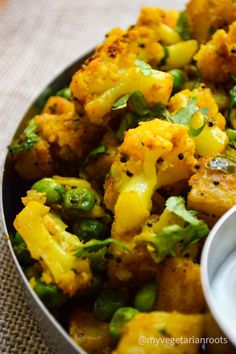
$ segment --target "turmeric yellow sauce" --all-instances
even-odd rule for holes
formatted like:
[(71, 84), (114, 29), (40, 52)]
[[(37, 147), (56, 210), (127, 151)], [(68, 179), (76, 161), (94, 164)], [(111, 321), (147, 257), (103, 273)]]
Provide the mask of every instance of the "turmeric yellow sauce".
[[(201, 286), (199, 260), (204, 242), (210, 230), (220, 216), (236, 203), (236, 21), (236, 3), (231, 0), (191, 0), (183, 11), (143, 7), (136, 23), (127, 30), (116, 28), (107, 34), (105, 40), (73, 76), (69, 87), (64, 88), (48, 97), (40, 114), (32, 118), (23, 132), (10, 147), (16, 172), (32, 185), (26, 196), (22, 196), (23, 210), (15, 217), (14, 226), (17, 232), (11, 239), (17, 256), (32, 287), (46, 306), (60, 317), (60, 313), (68, 313), (68, 319), (64, 325), (76, 343), (89, 353), (97, 354), (200, 353), (202, 340), (207, 337), (206, 324), (209, 319)], [(217, 345), (217, 353), (227, 353), (225, 342)]]

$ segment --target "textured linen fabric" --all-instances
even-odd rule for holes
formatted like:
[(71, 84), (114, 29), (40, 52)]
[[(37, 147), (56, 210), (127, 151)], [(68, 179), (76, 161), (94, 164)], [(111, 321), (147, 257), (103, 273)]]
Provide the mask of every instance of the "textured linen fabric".
[[(8, 144), (21, 118), (31, 102), (55, 76), (67, 66), (103, 40), (105, 33), (113, 27), (119, 26), (125, 28), (134, 23), (142, 6), (161, 6), (169, 8), (179, 8), (183, 6), (184, 1), (162, 0), (164, 1), (152, 0), (76, 0), (72, 1), (64, 0), (0, 0), (0, 82), (1, 86), (0, 101), (0, 162), (1, 172)], [(25, 301), (23, 288), (8, 250), (4, 235), (2, 230), (0, 237), (0, 354), (9, 354), (13, 353), (20, 354), (51, 354)]]

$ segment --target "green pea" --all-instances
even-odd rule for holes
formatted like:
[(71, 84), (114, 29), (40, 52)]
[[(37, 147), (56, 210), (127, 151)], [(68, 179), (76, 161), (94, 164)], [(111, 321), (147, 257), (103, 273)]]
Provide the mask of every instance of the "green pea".
[(51, 178), (44, 178), (34, 183), (31, 189), (35, 190), (38, 192), (45, 193), (46, 195), (46, 204), (49, 205), (61, 203), (63, 200), (63, 195), (65, 192), (65, 188), (60, 184)]
[(117, 290), (109, 288), (104, 288), (98, 296), (95, 301), (94, 306), (94, 314), (96, 318), (96, 319), (104, 321), (109, 321), (117, 309), (125, 306), (125, 300), (118, 294)]
[(119, 340), (121, 335), (122, 326), (136, 316), (139, 312), (138, 310), (131, 307), (121, 307), (123, 308), (119, 308), (114, 314), (110, 323), (109, 327), (109, 331), (112, 336), (117, 340)]
[(179, 69), (174, 69), (169, 71), (169, 74), (171, 74), (173, 78), (173, 88), (172, 92), (175, 93), (183, 89), (184, 85), (187, 80), (186, 74), (181, 70)]
[(72, 99), (71, 98), (71, 91), (69, 87), (66, 87), (66, 88), (59, 90), (56, 94), (56, 96), (59, 96), (64, 98), (68, 100)]
[(66, 299), (65, 295), (62, 292), (55, 284), (46, 284), (42, 282), (38, 279), (35, 286), (34, 285), (34, 290), (39, 297), (46, 306), (46, 307), (51, 308), (59, 307), (65, 303)]
[(16, 232), (15, 236), (13, 239), (13, 248), (17, 257), (17, 258), (22, 265), (26, 266), (28, 265), (32, 265), (34, 262), (32, 258), (31, 257), (30, 253), (27, 248), (27, 246), (24, 240), (21, 235), (17, 232)]
[(103, 239), (105, 235), (106, 229), (106, 225), (97, 220), (86, 219), (82, 219), (76, 221), (73, 226), (73, 233), (79, 237), (82, 241), (86, 242), (90, 240), (91, 239)]
[(144, 286), (140, 288), (136, 294), (134, 301), (134, 307), (141, 311), (146, 312), (151, 311), (155, 303), (157, 294), (157, 285), (155, 282), (151, 282), (144, 285)]
[(65, 208), (69, 211), (80, 211), (89, 212), (94, 206), (95, 202), (95, 198), (92, 192), (85, 188), (80, 188), (76, 187), (76, 188), (69, 190), (64, 196), (64, 204)]

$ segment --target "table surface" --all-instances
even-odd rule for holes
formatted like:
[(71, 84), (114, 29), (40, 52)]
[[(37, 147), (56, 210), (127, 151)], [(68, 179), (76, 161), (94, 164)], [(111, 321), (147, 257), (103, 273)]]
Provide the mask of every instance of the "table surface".
[[(134, 23), (142, 6), (164, 6), (170, 8), (180, 8), (185, 1), (175, 0), (135, 0), (131, 1), (123, 0), (77, 0), (73, 1), (59, 0), (50, 1), (46, 0), (0, 0), (0, 70), (1, 78), (0, 113), (0, 127), (1, 131), (0, 148), (0, 163), (1, 171), (9, 142), (20, 120), (30, 103), (56, 75), (71, 63), (103, 40), (105, 33), (113, 27), (120, 27), (125, 28)], [(13, 353), (20, 354), (51, 354), (25, 301), (23, 289), (8, 250), (3, 231), (1, 231), (0, 240), (0, 354), (7, 354)]]

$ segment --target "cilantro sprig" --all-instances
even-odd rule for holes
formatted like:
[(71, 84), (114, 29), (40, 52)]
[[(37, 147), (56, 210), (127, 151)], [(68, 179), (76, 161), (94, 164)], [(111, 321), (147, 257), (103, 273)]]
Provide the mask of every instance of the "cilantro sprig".
[(167, 210), (181, 218), (185, 222), (185, 226), (183, 227), (177, 224), (170, 225), (163, 228), (162, 231), (156, 234), (150, 232), (150, 234), (146, 233), (142, 236), (142, 233), (139, 237), (139, 242), (142, 242), (150, 244), (154, 250), (155, 258), (160, 261), (169, 255), (174, 256), (177, 254), (177, 248), (181, 254), (185, 254), (188, 249), (193, 245), (208, 235), (209, 231), (208, 227), (205, 222), (197, 218), (197, 211), (187, 210), (185, 206), (185, 201), (183, 197), (170, 197), (166, 202), (166, 210)]
[(40, 138), (36, 132), (37, 132), (37, 125), (34, 119), (31, 119), (28, 124), (28, 126), (24, 129), (23, 134), (23, 141), (19, 143), (12, 145), (9, 148), (10, 152), (17, 153), (30, 150), (34, 147), (35, 143), (39, 141), (41, 139)]
[(131, 128), (136, 127), (141, 121), (143, 122), (151, 120), (157, 118), (169, 119), (170, 117), (169, 113), (167, 109), (163, 103), (159, 102), (150, 108), (143, 94), (139, 91), (135, 91), (122, 97), (112, 105), (112, 110), (119, 110), (125, 108), (129, 106), (130, 112), (125, 113), (120, 122), (118, 130), (117, 129), (116, 135), (119, 141), (122, 141), (124, 136), (124, 132)]
[[(135, 92), (126, 95), (122, 97), (112, 105), (112, 110), (119, 110), (128, 107), (131, 109), (131, 112), (125, 113), (120, 122), (116, 135), (119, 141), (122, 141), (124, 136), (124, 132), (131, 128), (133, 128), (137, 126), (140, 121), (144, 122), (155, 118), (164, 119), (172, 123), (186, 125), (189, 129), (188, 133), (191, 137), (195, 137), (199, 135), (203, 130), (206, 123), (206, 119), (205, 115), (209, 112), (207, 108), (199, 108), (196, 103), (197, 103), (197, 98), (193, 96), (189, 98), (188, 102), (186, 107), (182, 108), (176, 113), (173, 115), (171, 115), (164, 104), (160, 102), (151, 107), (148, 104), (143, 94), (139, 91), (133, 91)], [(192, 119), (195, 113), (198, 112), (202, 113), (203, 123), (199, 128), (195, 128), (192, 124)]]
[(120, 240), (115, 239), (111, 238), (108, 238), (104, 240), (99, 240), (93, 239), (87, 242), (76, 248), (74, 255), (79, 258), (84, 257), (88, 257), (89, 259), (90, 254), (95, 253), (99, 251), (105, 247), (109, 246), (111, 244), (115, 244), (121, 247), (122, 248), (127, 249), (127, 245), (123, 242)]
[[(194, 97), (189, 98), (189, 99), (186, 107), (180, 109), (176, 114), (171, 117), (171, 121), (174, 123), (178, 124), (182, 124), (188, 126), (189, 130), (189, 135), (193, 137), (195, 137), (199, 135), (205, 127), (206, 121), (205, 115), (209, 112), (207, 108), (203, 108), (199, 109), (196, 104), (197, 99), (198, 98)], [(197, 128), (194, 128), (191, 123), (193, 117), (196, 112), (201, 112), (203, 116), (204, 121), (201, 127)]]
[(97, 156), (106, 154), (108, 149), (106, 146), (100, 145), (102, 146), (99, 146), (91, 150), (90, 151), (84, 160), (84, 165), (87, 165), (90, 160), (96, 158)]
[(155, 72), (149, 64), (139, 59), (136, 59), (135, 62), (135, 64), (138, 69), (143, 75), (148, 76), (152, 75)]

